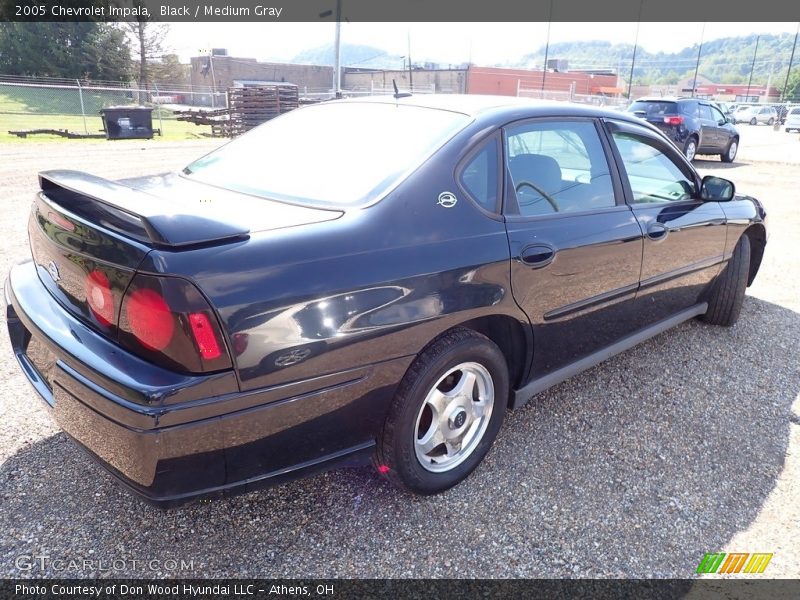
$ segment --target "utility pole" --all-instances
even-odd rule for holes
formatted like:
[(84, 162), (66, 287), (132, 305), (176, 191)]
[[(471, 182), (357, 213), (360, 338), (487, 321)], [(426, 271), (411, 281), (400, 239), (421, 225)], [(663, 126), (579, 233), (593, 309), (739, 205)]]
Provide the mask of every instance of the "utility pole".
[(701, 33), (700, 43), (698, 51), (697, 59), (692, 88), (691, 97), (694, 97), (696, 88), (699, 66), (702, 49), (704, 36), (705, 23), (704, 21), (703, 26)]
[(341, 85), (341, 59), (340, 44), (341, 40), (340, 36), (341, 28), (341, 0), (336, 0), (335, 29), (334, 60), (333, 86), (334, 96), (336, 98), (342, 98)]
[(759, 43), (760, 39), (760, 35), (757, 36), (754, 54), (751, 66), (750, 76), (749, 77), (746, 95), (746, 102), (749, 102), (750, 92), (753, 74)]
[(543, 70), (541, 86), (542, 98), (544, 93), (548, 59), (549, 55), (549, 47), (550, 37), (552, 18), (553, 0), (550, 0), (549, 10), (548, 17), (548, 23), (547, 32), (545, 53)]
[(409, 83), (409, 91), (413, 92), (413, 74), (411, 56), (410, 29), (407, 33), (408, 58)]
[(800, 22), (798, 22), (798, 27), (795, 36), (786, 77), (781, 96), (781, 101), (786, 101), (786, 92), (788, 87), (788, 83), (792, 67), (798, 38), (798, 34), (800, 34)]
[(641, 22), (641, 18), (643, 5), (644, 0), (640, 0), (640, 5), (638, 13), (636, 34), (635, 38), (635, 42), (633, 52), (631, 68), (628, 89), (628, 99), (631, 100), (631, 94), (634, 72), (635, 61), (638, 45), (638, 40)]

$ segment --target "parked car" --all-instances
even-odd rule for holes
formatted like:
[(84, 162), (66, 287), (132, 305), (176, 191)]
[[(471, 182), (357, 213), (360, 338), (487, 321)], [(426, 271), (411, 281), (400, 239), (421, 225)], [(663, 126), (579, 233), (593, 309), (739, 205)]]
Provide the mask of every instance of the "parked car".
[(690, 161), (698, 154), (718, 154), (723, 162), (733, 162), (737, 154), (740, 136), (738, 131), (721, 112), (720, 108), (710, 101), (693, 98), (640, 98), (627, 107), (629, 112), (645, 120), (659, 129), (681, 150)]
[(800, 107), (795, 107), (788, 110), (788, 113), (785, 122), (785, 131), (789, 132), (793, 130), (800, 131)]
[(247, 490), (343, 464), (371, 464), (395, 485), (424, 495), (443, 491), (466, 478), (487, 454), (508, 409), (523, 405), (535, 394), (689, 318), (730, 326), (738, 320), (746, 288), (754, 281), (766, 243), (765, 211), (755, 198), (736, 194), (732, 181), (701, 175), (658, 129), (632, 115), (592, 107), (487, 96), (438, 95), (333, 101), (298, 109), (272, 120), (175, 172), (114, 182), (76, 171), (42, 171), (28, 224), (32, 259), (13, 267), (6, 283), (7, 323), (16, 359), (60, 426), (128, 488), (159, 504), (174, 504), (196, 496)]
[[(753, 107), (749, 105), (738, 105), (732, 114), (733, 116), (732, 124), (737, 124), (743, 122), (749, 122), (749, 113)], [(748, 115), (746, 119), (745, 120), (745, 115)]]
[(730, 123), (733, 123), (735, 107), (736, 109), (736, 105), (728, 104), (724, 102), (711, 102), (712, 105), (717, 107), (722, 113)]
[(776, 109), (771, 106), (748, 106), (741, 110), (742, 106), (734, 115), (736, 123), (748, 123), (751, 125), (755, 125), (759, 123), (773, 125), (778, 117)]

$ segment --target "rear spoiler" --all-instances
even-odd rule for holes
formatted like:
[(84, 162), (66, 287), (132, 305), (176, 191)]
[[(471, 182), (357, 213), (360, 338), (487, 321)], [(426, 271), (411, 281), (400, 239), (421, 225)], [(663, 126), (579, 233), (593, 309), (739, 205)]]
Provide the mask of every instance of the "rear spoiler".
[(248, 227), (197, 214), (190, 214), (178, 204), (119, 183), (78, 171), (66, 170), (50, 170), (39, 173), (39, 184), (45, 199), (92, 222), (97, 222), (126, 236), (147, 244), (159, 246), (178, 247), (209, 243), (246, 237), (250, 232)]

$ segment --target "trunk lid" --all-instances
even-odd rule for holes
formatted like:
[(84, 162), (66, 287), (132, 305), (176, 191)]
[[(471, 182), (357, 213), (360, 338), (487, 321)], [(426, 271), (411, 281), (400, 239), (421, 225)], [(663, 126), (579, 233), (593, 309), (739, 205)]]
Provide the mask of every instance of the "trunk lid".
[(32, 255), (41, 280), (50, 293), (69, 311), (110, 337), (115, 337), (123, 296), (143, 259), (154, 248), (175, 251), (188, 251), (196, 247), (241, 242), (252, 232), (338, 219), (342, 212), (289, 205), (188, 181), (175, 173), (116, 182), (75, 171), (47, 171), (39, 174), (41, 191), (35, 197), (29, 222), (29, 237)]

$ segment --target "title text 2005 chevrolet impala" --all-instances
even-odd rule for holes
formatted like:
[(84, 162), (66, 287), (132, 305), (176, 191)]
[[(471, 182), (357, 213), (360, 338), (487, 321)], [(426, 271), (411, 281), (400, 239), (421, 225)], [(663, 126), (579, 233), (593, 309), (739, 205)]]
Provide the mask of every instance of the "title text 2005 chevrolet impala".
[(62, 428), (129, 487), (155, 502), (172, 503), (200, 494), (242, 490), (332, 466), (372, 460), (378, 471), (397, 485), (422, 494), (437, 493), (463, 480), (486, 455), (509, 407), (518, 406), (540, 391), (692, 316), (720, 326), (733, 324), (759, 267), (766, 242), (765, 213), (756, 199), (735, 194), (733, 184), (718, 177), (700, 177), (679, 151), (654, 128), (632, 116), (585, 107), (476, 96), (439, 96), (336, 101), (297, 110), (274, 120), (190, 164), (181, 172), (113, 182), (76, 171), (43, 171), (29, 221), (32, 260), (12, 269), (5, 288), (10, 336), (20, 365)]

